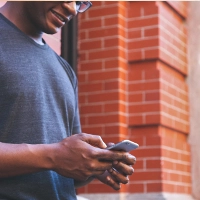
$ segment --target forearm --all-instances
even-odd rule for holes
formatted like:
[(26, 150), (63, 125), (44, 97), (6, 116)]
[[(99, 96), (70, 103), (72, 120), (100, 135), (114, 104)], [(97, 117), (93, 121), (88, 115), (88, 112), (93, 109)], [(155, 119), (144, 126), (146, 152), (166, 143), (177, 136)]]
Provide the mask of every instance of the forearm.
[(0, 178), (5, 178), (13, 176), (21, 175), (31, 173), (37, 172), (50, 169), (50, 163), (51, 165), (50, 159), (48, 156), (48, 152), (50, 148), (50, 145), (40, 144), (35, 145), (27, 144), (14, 144), (0, 143)]

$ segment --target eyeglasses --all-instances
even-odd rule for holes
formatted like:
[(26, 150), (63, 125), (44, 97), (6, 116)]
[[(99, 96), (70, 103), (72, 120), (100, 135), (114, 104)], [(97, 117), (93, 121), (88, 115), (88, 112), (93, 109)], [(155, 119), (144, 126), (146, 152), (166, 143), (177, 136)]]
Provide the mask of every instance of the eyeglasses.
[(84, 12), (89, 9), (92, 5), (93, 4), (89, 1), (76, 1), (76, 6), (77, 12), (83, 13)]
[[(76, 11), (80, 13), (82, 13), (89, 9), (92, 5), (93, 4), (89, 1), (75, 1), (76, 5)], [(66, 1), (66, 3), (70, 3), (73, 1)]]

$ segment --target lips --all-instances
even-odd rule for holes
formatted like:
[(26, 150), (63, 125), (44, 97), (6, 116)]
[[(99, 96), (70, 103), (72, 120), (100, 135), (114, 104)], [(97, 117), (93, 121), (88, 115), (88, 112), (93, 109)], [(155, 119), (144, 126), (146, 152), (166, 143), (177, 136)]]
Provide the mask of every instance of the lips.
[(51, 10), (52, 12), (60, 21), (65, 23), (67, 20), (67, 19), (60, 14), (56, 12), (53, 10)]

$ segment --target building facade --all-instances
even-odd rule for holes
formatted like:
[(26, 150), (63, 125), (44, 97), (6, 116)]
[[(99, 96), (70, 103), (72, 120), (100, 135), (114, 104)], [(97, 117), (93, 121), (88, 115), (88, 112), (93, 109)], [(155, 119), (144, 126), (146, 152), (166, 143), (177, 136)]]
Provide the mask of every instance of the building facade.
[[(199, 167), (200, 157), (199, 148), (200, 134), (199, 119), (200, 107), (198, 102), (200, 95), (200, 61), (199, 57), (200, 47), (200, 16), (199, 12), (200, 2), (175, 1), (140, 1), (94, 1), (91, 9), (78, 16), (78, 27), (77, 38), (78, 42), (77, 65), (76, 71), (79, 83), (79, 100), (82, 128), (83, 132), (100, 135), (105, 142), (117, 142), (127, 138), (138, 143), (140, 147), (132, 152), (137, 158), (137, 162), (134, 167), (135, 171), (127, 185), (123, 185), (120, 191), (115, 191), (96, 180), (77, 191), (79, 195), (91, 200), (140, 200), (185, 200), (200, 199), (200, 171)], [(45, 35), (45, 40), (57, 53), (61, 55), (61, 32), (53, 36)]]
[(79, 16), (79, 59), (78, 68), (79, 92), (81, 119), (84, 132), (99, 134), (107, 142), (117, 142), (123, 139), (130, 139), (140, 144), (140, 148), (132, 152), (137, 158), (134, 175), (130, 177), (130, 184), (122, 186), (120, 192), (115, 192), (108, 187), (96, 181), (78, 191), (90, 199), (102, 199), (102, 193), (104, 199), (184, 199), (191, 199), (191, 151), (188, 143), (189, 125), (189, 108), (188, 87), (186, 80), (188, 73), (187, 50), (187, 30), (186, 23), (188, 2), (105, 2), (100, 2), (93, 2), (93, 8), (84, 14)]

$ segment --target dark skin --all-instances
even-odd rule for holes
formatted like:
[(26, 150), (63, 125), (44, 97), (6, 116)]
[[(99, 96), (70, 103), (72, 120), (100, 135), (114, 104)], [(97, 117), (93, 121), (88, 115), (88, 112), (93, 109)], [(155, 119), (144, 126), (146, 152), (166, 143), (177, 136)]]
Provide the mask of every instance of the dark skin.
[[(78, 187), (86, 184), (96, 178), (116, 190), (120, 189), (120, 183), (125, 184), (129, 181), (128, 176), (133, 174), (133, 170), (132, 165), (134, 165), (136, 160), (135, 157), (128, 153), (124, 152), (106, 150), (107, 145), (103, 141), (100, 136), (92, 135), (84, 133), (80, 133), (67, 138), (58, 143), (50, 144), (38, 144), (34, 145), (26, 144), (10, 144), (0, 143), (0, 158), (1, 162), (0, 167), (0, 178), (4, 178), (46, 170), (53, 170), (61, 175), (75, 179), (75, 186)], [(7, 2), (0, 10), (1, 13), (13, 23), (23, 32), (39, 44), (44, 44), (42, 39), (43, 33), (52, 34), (56, 33), (68, 22), (70, 18), (77, 15), (75, 2), (68, 3), (64, 2), (41, 2), (37, 1), (33, 2), (23, 1), (25, 2)]]

